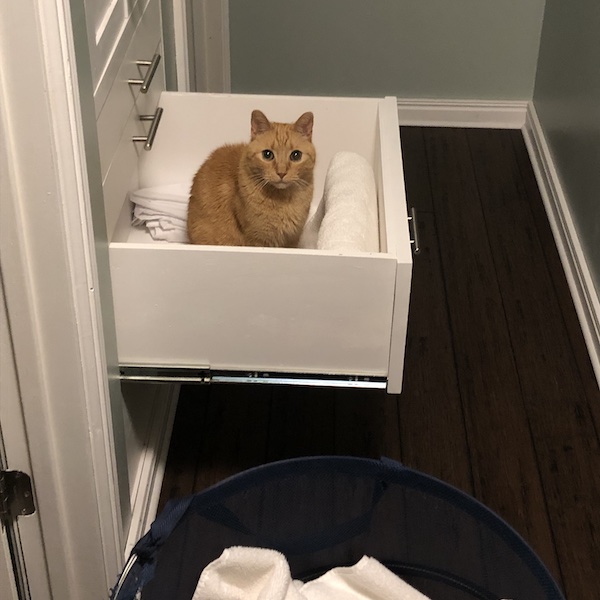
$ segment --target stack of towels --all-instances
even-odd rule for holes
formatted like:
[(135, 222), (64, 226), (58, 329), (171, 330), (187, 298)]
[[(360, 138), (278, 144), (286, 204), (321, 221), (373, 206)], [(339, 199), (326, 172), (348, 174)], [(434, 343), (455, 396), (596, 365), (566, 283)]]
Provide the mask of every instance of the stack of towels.
[(187, 226), (187, 212), (191, 182), (184, 184), (175, 184), (142, 189), (130, 193), (129, 198), (134, 205), (132, 225), (137, 226), (145, 226), (154, 240), (184, 243), (188, 243)]
[(274, 550), (259, 548), (233, 547), (225, 550), (220, 557), (208, 565), (201, 575), (192, 600), (428, 600), (428, 598), (399, 578), (375, 559), (364, 556), (355, 566), (334, 568), (315, 580), (305, 583), (292, 579), (286, 558), (280, 553)]
[[(338, 252), (379, 252), (377, 193), (373, 169), (365, 158), (353, 152), (339, 152), (332, 157), (326, 176), (323, 195), (319, 203), (312, 210), (299, 242), (299, 247)], [(192, 182), (141, 189), (130, 193), (130, 199), (134, 205), (133, 216), (133, 225), (146, 227), (153, 239), (162, 241), (187, 243), (187, 206)]]

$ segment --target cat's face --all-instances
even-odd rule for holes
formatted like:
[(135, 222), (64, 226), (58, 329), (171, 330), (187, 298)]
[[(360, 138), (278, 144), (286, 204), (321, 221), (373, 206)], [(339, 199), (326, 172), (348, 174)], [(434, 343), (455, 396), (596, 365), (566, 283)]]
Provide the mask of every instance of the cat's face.
[(282, 123), (271, 123), (261, 111), (253, 111), (251, 120), (252, 132), (251, 140), (248, 146), (247, 163), (258, 185), (264, 186), (269, 185), (279, 189), (284, 189), (294, 186), (306, 186), (312, 183), (313, 172), (316, 156), (315, 148), (312, 143), (312, 133), (313, 117), (312, 113), (304, 113), (294, 124)]

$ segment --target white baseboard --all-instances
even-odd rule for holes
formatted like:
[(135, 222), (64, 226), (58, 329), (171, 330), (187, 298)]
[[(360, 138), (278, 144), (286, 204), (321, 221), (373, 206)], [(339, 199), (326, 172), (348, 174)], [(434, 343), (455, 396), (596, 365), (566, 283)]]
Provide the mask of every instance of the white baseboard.
[(596, 377), (600, 385), (600, 298), (593, 281), (570, 211), (566, 196), (560, 182), (556, 167), (533, 103), (529, 103), (523, 130), (524, 137), (557, 246), (570, 289)]
[(152, 386), (155, 392), (154, 397), (147, 400), (152, 403), (151, 416), (143, 453), (132, 490), (131, 499), (132, 504), (131, 519), (125, 550), (125, 557), (127, 558), (136, 542), (149, 528), (156, 516), (165, 469), (167, 456), (180, 388), (179, 384)]
[(411, 126), (462, 127), (485, 128), (520, 129), (525, 125), (528, 102), (522, 101), (452, 100), (398, 99), (398, 116), (400, 126)]

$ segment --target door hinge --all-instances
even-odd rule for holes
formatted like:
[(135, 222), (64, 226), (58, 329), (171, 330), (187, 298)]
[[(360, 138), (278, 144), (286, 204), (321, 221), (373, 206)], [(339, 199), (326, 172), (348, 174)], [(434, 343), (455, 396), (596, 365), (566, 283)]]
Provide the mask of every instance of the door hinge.
[(26, 473), (19, 471), (0, 470), (0, 520), (5, 521), (13, 520), (20, 516), (29, 515), (35, 513), (35, 508), (31, 478)]

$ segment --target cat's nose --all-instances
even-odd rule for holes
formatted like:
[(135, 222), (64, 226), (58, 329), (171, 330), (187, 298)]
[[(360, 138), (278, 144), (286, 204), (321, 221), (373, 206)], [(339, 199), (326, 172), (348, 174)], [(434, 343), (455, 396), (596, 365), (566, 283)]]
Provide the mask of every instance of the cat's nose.
[(277, 171), (277, 175), (283, 180), (286, 174), (286, 172), (281, 172)]

